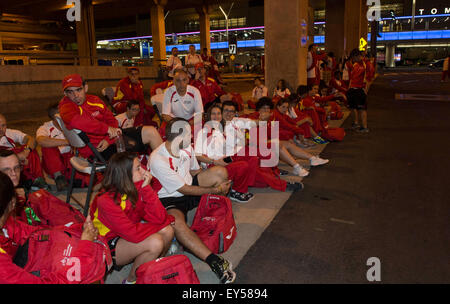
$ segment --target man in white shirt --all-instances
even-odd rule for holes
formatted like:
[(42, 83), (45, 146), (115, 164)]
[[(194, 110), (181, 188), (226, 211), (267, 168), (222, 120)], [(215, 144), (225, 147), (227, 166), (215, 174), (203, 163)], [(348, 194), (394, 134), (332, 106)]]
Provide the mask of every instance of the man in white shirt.
[(186, 72), (182, 70), (177, 70), (174, 76), (174, 85), (166, 89), (164, 93), (164, 99), (162, 107), (162, 118), (166, 123), (176, 117), (182, 118), (189, 120), (193, 118), (194, 114), (199, 114), (203, 113), (203, 105), (201, 95), (198, 89), (188, 84), (189, 82), (189, 78)]
[(171, 51), (171, 55), (168, 60), (166, 66), (167, 70), (169, 71), (168, 74), (169, 77), (173, 78), (175, 70), (183, 67), (182, 63), (179, 57), (178, 56), (178, 48), (174, 47), (173, 47)]
[(128, 100), (127, 103), (126, 111), (120, 114), (115, 116), (115, 117), (118, 122), (118, 124), (119, 128), (124, 129), (130, 128), (134, 127), (135, 119), (135, 117), (139, 114), (140, 110), (140, 106), (138, 101), (136, 100)]
[(25, 187), (28, 189), (37, 190), (41, 188), (50, 189), (43, 176), (40, 158), (36, 150), (36, 141), (33, 137), (18, 130), (7, 128), (7, 122), (5, 117), (0, 113), (0, 149), (9, 150), (13, 151), (19, 159), (22, 165), (22, 174), (26, 181)]
[(73, 156), (69, 142), (65, 137), (58, 122), (55, 118), (55, 116), (58, 112), (58, 103), (50, 105), (47, 110), (48, 115), (51, 120), (46, 122), (41, 126), (38, 129), (36, 133), (36, 141), (41, 146), (42, 156), (42, 167), (49, 176), (55, 180), (57, 191), (64, 191), (67, 187), (67, 182), (70, 178), (71, 165), (70, 164), (70, 158)]
[(189, 74), (192, 79), (195, 79), (196, 70), (195, 69), (196, 64), (203, 62), (203, 61), (202, 57), (198, 54), (196, 54), (196, 50), (194, 45), (190, 45), (189, 48), (189, 54), (187, 54), (185, 64)]
[(175, 216), (175, 235), (178, 242), (199, 258), (207, 263), (218, 277), (222, 283), (232, 283), (235, 278), (231, 263), (211, 252), (196, 234), (189, 227), (186, 222), (186, 215), (188, 211), (197, 207), (203, 194), (210, 194), (227, 195), (231, 185), (225, 167), (216, 166), (206, 170), (201, 170), (191, 144), (191, 129), (189, 124), (185, 119), (175, 118), (167, 124), (165, 132), (167, 140), (151, 153), (150, 160), (150, 169), (153, 176), (162, 184), (160, 190), (156, 189), (161, 202), (169, 214)]

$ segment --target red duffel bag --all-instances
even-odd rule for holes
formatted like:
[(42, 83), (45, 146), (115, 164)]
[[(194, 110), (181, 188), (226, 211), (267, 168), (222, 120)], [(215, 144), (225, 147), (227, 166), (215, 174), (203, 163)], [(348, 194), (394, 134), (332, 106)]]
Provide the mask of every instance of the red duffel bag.
[(187, 256), (183, 255), (171, 255), (173, 256), (164, 257), (142, 264), (136, 271), (136, 278), (137, 276), (136, 284), (200, 284), (199, 280), (195, 271), (193, 268), (191, 263)]
[(321, 137), (329, 141), (342, 141), (345, 136), (345, 130), (342, 128), (327, 128), (321, 133)]
[(79, 223), (84, 223), (85, 219), (82, 213), (74, 208), (69, 204), (56, 197), (44, 189), (41, 189), (30, 194), (24, 210), (26, 217), (26, 221), (31, 225), (53, 227), (55, 226), (66, 225), (70, 223), (74, 224)]
[(236, 225), (235, 223), (230, 199), (224, 196), (204, 194), (201, 199), (195, 215), (191, 228), (199, 237), (208, 248), (214, 253), (219, 254), (227, 251), (233, 242), (236, 236)]
[(103, 238), (99, 236), (95, 242), (81, 241), (82, 229), (82, 224), (76, 224), (69, 227), (62, 226), (50, 229), (46, 229), (38, 230), (32, 233), (24, 244), (18, 248), (13, 260), (14, 263), (28, 272), (39, 277), (46, 277), (49, 273), (57, 274), (62, 278), (66, 279), (66, 283), (79, 283), (84, 284), (99, 283), (103, 283), (105, 274), (112, 267), (112, 260), (109, 248)]

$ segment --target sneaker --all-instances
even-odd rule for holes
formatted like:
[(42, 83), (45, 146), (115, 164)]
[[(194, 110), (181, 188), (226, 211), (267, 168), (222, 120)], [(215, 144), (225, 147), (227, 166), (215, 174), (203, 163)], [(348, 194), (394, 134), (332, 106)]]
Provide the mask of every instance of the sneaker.
[(300, 166), (296, 167), (294, 167), (293, 172), (294, 175), (302, 177), (305, 177), (309, 175), (309, 171)]
[(286, 191), (290, 191), (294, 192), (298, 191), (303, 190), (304, 186), (304, 184), (299, 182), (289, 182), (286, 187)]
[(232, 270), (232, 263), (226, 260), (221, 256), (218, 256), (219, 260), (212, 263), (211, 268), (212, 270), (216, 275), (219, 279), (222, 284), (229, 284), (234, 282), (236, 277), (236, 273)]
[(319, 136), (317, 136), (312, 139), (315, 143), (320, 144), (324, 144), (328, 143), (328, 141)]
[(40, 189), (44, 189), (45, 190), (50, 191), (50, 187), (45, 181), (42, 177), (37, 177), (33, 182), (31, 186), (31, 190), (36, 191)]
[(354, 123), (352, 123), (351, 129), (356, 130), (360, 129), (362, 127), (358, 124)]
[(124, 279), (122, 282), (122, 284), (136, 284), (136, 281), (130, 282), (126, 280), (128, 279)]
[(243, 193), (236, 191), (232, 189), (230, 192), (229, 196), (231, 200), (241, 203), (246, 203), (252, 199), (254, 197), (253, 194), (249, 193)]
[(68, 185), (66, 180), (64, 176), (60, 175), (55, 180), (56, 187), (58, 192), (60, 192), (66, 190)]
[(289, 171), (281, 169), (279, 169), (280, 175), (281, 176), (285, 176), (289, 174)]
[(312, 157), (311, 157), (310, 161), (310, 165), (313, 166), (317, 166), (325, 164), (329, 162), (329, 160), (327, 159), (323, 159), (319, 157), (315, 156), (314, 156)]
[(357, 130), (357, 132), (362, 133), (369, 133), (369, 129), (367, 128), (359, 128), (361, 129)]

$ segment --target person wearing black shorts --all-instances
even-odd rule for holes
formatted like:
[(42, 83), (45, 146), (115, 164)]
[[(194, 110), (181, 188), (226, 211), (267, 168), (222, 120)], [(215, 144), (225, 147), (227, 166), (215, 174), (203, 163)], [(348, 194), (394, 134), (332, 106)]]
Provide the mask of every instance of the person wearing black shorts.
[(215, 166), (206, 170), (200, 168), (191, 144), (191, 129), (187, 120), (180, 118), (174, 118), (168, 122), (165, 131), (167, 140), (151, 153), (149, 164), (151, 173), (161, 186), (157, 193), (161, 202), (166, 209), (168, 214), (175, 217), (175, 237), (181, 245), (200, 259), (208, 264), (222, 283), (232, 283), (235, 279), (236, 275), (232, 268), (232, 264), (220, 256), (215, 255), (188, 226), (186, 222), (186, 213), (198, 206), (202, 195), (207, 194), (227, 195), (230, 190), (231, 183), (228, 179), (227, 170), (221, 166)]
[(363, 60), (363, 54), (358, 49), (354, 49), (350, 54), (350, 59), (353, 65), (350, 71), (350, 78), (349, 89), (347, 92), (348, 107), (353, 111), (354, 122), (352, 128), (356, 130), (361, 133), (368, 133), (369, 131), (367, 123), (367, 84), (366, 79), (367, 69), (366, 65)]

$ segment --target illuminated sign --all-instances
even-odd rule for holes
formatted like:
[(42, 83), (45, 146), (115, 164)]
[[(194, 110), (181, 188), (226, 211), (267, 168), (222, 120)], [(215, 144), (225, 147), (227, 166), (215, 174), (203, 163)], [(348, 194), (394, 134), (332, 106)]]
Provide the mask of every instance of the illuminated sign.
[(367, 42), (364, 38), (360, 38), (359, 45), (359, 49), (360, 51), (364, 51), (365, 49), (366, 44), (367, 46)]
[[(429, 12), (431, 15), (435, 15), (438, 14), (439, 11), (438, 8), (431, 8), (429, 11)], [(450, 13), (450, 7), (446, 7), (441, 10), (441, 13), (448, 14)], [(424, 15), (425, 8), (421, 8), (419, 9), (418, 10), (419, 14), (417, 15)]]

